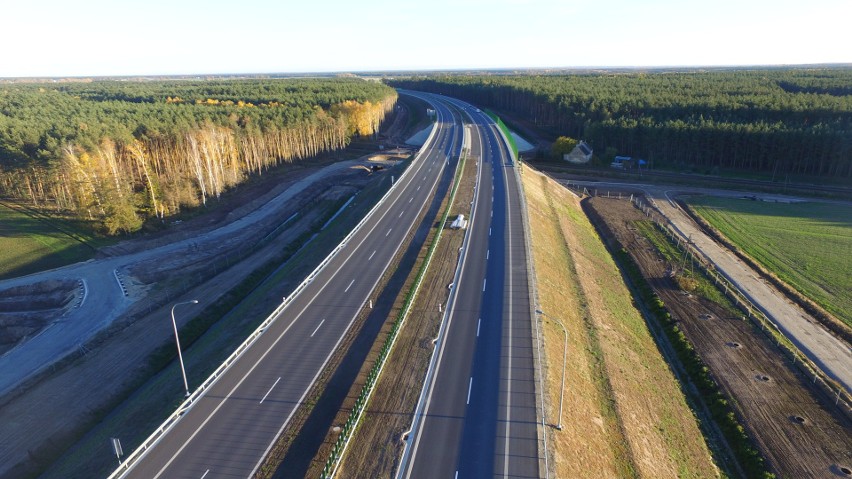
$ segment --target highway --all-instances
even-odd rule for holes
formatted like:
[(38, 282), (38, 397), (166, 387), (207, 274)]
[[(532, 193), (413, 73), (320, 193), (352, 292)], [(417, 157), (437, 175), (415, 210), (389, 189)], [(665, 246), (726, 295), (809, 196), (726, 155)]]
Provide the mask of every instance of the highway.
[(519, 187), (507, 148), (492, 120), (470, 105), (455, 101), (473, 118), (471, 159), (479, 159), (477, 188), (469, 226), (467, 243), (453, 297), (448, 305), (443, 334), (436, 347), (432, 377), (428, 379), (412, 428), (397, 478), (433, 478), (539, 477), (539, 448), (529, 282)]
[(286, 425), (358, 315), (373, 296), (375, 287), (433, 194), (441, 175), (450, 173), (461, 148), (461, 126), (447, 106), (436, 102), (437, 120), (434, 133), (384, 202), (303, 290), (293, 297), (279, 315), (255, 341), (183, 415), (121, 478), (196, 478), (249, 477), (257, 469), (275, 440)]

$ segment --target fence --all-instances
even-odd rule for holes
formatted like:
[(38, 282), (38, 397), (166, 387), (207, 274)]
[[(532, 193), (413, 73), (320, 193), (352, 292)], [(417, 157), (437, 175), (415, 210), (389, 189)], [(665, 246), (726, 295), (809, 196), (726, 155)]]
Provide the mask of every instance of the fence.
[(715, 265), (687, 240), (683, 239), (681, 235), (671, 223), (653, 206), (645, 203), (638, 197), (632, 197), (631, 201), (639, 209), (667, 236), (678, 249), (684, 252), (691, 263), (713, 280), (715, 285), (739, 308), (766, 334), (806, 377), (813, 377), (813, 383), (819, 387), (827, 397), (833, 399), (835, 405), (847, 416), (852, 416), (850, 408), (852, 398), (844, 388), (831, 379), (796, 347), (783, 331), (728, 278), (716, 270)]

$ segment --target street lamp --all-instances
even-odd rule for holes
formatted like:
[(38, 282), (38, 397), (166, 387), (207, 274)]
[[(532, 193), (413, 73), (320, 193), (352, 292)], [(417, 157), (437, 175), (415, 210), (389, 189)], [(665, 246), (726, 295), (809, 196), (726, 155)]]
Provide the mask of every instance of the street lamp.
[(190, 300), (192, 301), (181, 302), (176, 304), (172, 306), (171, 311), (171, 317), (173, 324), (174, 329), (177, 348), (181, 370), (186, 393), (186, 397), (190, 396), (190, 391), (189, 393), (187, 378), (183, 361), (176, 323), (174, 313), (175, 308), (179, 305), (190, 304), (197, 304), (199, 300)]
[(561, 386), (560, 391), (560, 400), (558, 420), (558, 424), (556, 425), (556, 429), (562, 431), (562, 418), (564, 394), (565, 373), (566, 369), (567, 349), (567, 331), (562, 321), (546, 314), (541, 310), (537, 309), (534, 311), (541, 316), (546, 316), (553, 321), (555, 321), (562, 328), (564, 335), (563, 357)]

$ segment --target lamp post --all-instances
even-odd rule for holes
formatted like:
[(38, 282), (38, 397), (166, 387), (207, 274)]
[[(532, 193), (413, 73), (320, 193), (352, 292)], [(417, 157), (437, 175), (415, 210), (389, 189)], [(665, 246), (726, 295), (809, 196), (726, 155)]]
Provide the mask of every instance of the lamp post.
[(190, 300), (192, 301), (181, 302), (176, 304), (172, 306), (171, 311), (171, 319), (172, 319), (176, 342), (179, 359), (184, 385), (185, 385), (186, 397), (191, 396), (188, 388), (188, 383), (184, 365), (182, 358), (182, 354), (179, 339), (174, 313), (175, 308), (179, 305), (190, 304), (197, 304), (199, 300)]
[(563, 352), (562, 375), (560, 393), (560, 400), (558, 420), (558, 424), (556, 425), (556, 429), (562, 431), (562, 418), (564, 394), (565, 373), (566, 369), (567, 349), (567, 331), (561, 320), (552, 317), (544, 313), (542, 310), (536, 309), (535, 312), (543, 317), (547, 316), (552, 322), (556, 322), (562, 328), (564, 336)]

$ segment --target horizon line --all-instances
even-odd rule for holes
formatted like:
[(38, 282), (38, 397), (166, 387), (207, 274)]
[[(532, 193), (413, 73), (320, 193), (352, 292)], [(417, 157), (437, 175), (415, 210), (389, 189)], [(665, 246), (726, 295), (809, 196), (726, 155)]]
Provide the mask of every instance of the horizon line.
[(304, 76), (353, 75), (372, 76), (392, 74), (436, 73), (449, 72), (455, 73), (472, 72), (552, 71), (584, 71), (607, 70), (613, 71), (622, 70), (654, 70), (677, 69), (689, 70), (718, 69), (824, 68), (852, 68), (852, 62), (824, 62), (822, 63), (802, 63), (706, 65), (637, 65), (615, 66), (611, 65), (587, 66), (508, 67), (427, 68), (377, 69), (349, 70), (305, 71), (232, 72), (155, 73), (119, 74), (75, 75), (0, 76), (0, 81), (17, 80), (27, 80), (86, 79), (112, 79), (210, 77), (241, 77), (282, 76)]

